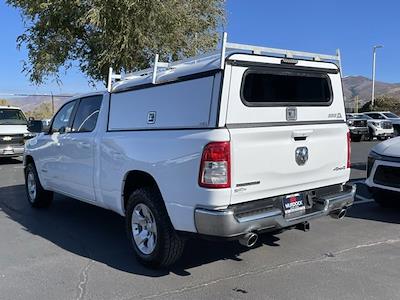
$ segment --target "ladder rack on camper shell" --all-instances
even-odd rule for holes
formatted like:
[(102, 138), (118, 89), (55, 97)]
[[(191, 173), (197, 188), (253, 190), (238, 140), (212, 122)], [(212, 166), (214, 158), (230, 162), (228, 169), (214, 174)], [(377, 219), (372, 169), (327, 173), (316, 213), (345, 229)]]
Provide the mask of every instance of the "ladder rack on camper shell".
[(147, 75), (152, 77), (152, 83), (156, 84), (157, 73), (158, 69), (162, 69), (166, 70), (171, 69), (176, 69), (183, 66), (187, 66), (189, 64), (194, 64), (208, 60), (214, 57), (220, 60), (220, 69), (224, 69), (225, 63), (225, 56), (227, 52), (237, 50), (238, 52), (278, 56), (283, 58), (294, 59), (300, 59), (316, 61), (337, 62), (340, 69), (342, 70), (340, 49), (337, 49), (335, 55), (331, 55), (298, 51), (283, 49), (264, 47), (227, 42), (227, 33), (223, 32), (222, 43), (220, 50), (185, 59), (173, 62), (160, 62), (158, 53), (156, 55), (152, 67), (131, 73), (119, 74), (114, 73), (111, 66), (109, 69), (107, 89), (110, 93), (115, 80), (127, 80), (136, 78)]

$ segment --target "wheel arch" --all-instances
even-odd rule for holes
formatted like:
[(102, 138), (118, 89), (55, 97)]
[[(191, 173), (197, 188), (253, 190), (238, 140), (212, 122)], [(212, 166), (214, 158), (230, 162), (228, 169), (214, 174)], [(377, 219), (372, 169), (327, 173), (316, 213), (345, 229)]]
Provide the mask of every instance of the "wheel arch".
[(30, 155), (28, 154), (24, 156), (23, 163), (25, 169), (31, 163), (32, 163), (37, 172), (39, 181), (41, 185), (45, 187), (43, 177), (42, 179), (42, 174), (39, 172), (38, 167), (36, 164), (34, 159), (32, 155)]
[(159, 193), (162, 200), (162, 204), (165, 206), (164, 199), (162, 195), (161, 191), (155, 179), (152, 175), (145, 171), (139, 170), (130, 170), (125, 174), (123, 182), (122, 191), (121, 207), (124, 214), (126, 210), (127, 202), (132, 192), (140, 188), (147, 187), (154, 187)]
[(30, 155), (26, 155), (24, 158), (24, 159), (23, 163), (25, 167), (30, 163), (33, 163), (35, 166), (35, 163), (33, 157)]

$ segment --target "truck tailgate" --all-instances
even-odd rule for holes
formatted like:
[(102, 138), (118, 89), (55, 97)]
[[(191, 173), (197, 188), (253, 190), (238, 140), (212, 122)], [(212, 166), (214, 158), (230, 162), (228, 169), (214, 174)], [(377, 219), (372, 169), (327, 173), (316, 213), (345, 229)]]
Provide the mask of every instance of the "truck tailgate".
[(225, 125), (229, 129), (231, 140), (231, 169), (232, 204), (289, 194), (346, 182), (349, 178), (350, 170), (347, 165), (348, 147), (347, 133), (348, 129), (345, 120), (345, 113), (340, 72), (334, 64), (299, 60), (290, 65), (278, 58), (247, 55), (232, 55), (232, 63), (226, 71), (230, 79), (228, 102)]
[[(346, 138), (347, 126), (343, 124), (325, 124), (323, 125), (302, 125), (291, 127), (286, 126), (278, 127), (236, 128), (230, 128), (232, 153), (232, 185), (233, 191), (231, 200), (232, 204), (297, 192), (348, 181), (349, 171), (346, 167), (347, 157), (347, 142)], [(307, 147), (308, 159), (304, 164), (296, 162), (296, 149)], [(298, 139), (297, 135), (308, 135)]]

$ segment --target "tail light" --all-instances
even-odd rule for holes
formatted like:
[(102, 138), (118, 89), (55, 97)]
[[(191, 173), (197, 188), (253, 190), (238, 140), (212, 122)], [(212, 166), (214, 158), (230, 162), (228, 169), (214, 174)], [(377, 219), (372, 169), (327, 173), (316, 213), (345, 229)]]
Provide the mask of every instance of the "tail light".
[(202, 156), (200, 168), (199, 181), (199, 186), (207, 188), (230, 188), (231, 184), (231, 165), (230, 146), (230, 142), (213, 142), (206, 145), (203, 151)]
[(351, 136), (349, 130), (347, 133), (347, 168), (350, 168), (351, 166)]

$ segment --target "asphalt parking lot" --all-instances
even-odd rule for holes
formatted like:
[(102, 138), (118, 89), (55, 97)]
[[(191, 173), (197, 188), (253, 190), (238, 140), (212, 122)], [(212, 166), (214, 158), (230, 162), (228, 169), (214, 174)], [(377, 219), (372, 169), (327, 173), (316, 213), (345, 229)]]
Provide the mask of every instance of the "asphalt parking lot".
[(0, 299), (217, 299), (400, 299), (400, 208), (384, 209), (375, 204), (362, 183), (365, 173), (365, 162), (370, 148), (375, 142), (363, 142), (352, 144), (352, 179), (359, 184), (356, 202), (344, 220), (337, 220), (327, 217), (313, 221), (309, 232), (294, 230), (262, 236), (260, 245), (253, 249), (247, 249), (234, 242), (218, 242), (195, 240), (188, 243), (183, 258), (177, 266), (170, 270), (157, 271), (146, 269), (138, 264), (131, 253), (125, 235), (123, 219), (114, 213), (58, 195), (52, 206), (45, 210), (32, 210), (25, 198), (22, 163), (18, 160), (7, 160), (0, 162)]

